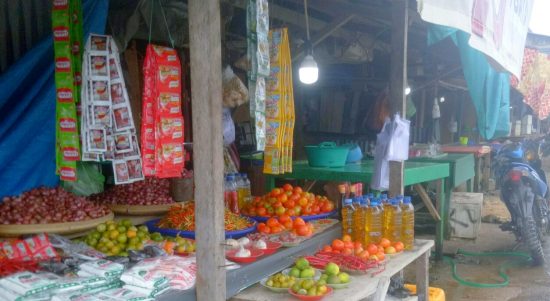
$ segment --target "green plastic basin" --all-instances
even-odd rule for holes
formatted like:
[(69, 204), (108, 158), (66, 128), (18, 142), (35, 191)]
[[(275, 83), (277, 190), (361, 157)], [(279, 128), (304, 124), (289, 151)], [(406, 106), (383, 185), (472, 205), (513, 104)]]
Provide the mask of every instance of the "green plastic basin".
[(338, 146), (333, 142), (323, 142), (318, 145), (306, 146), (305, 147), (309, 165), (313, 167), (341, 167), (345, 166), (347, 157), (349, 151), (349, 147), (343, 146)]

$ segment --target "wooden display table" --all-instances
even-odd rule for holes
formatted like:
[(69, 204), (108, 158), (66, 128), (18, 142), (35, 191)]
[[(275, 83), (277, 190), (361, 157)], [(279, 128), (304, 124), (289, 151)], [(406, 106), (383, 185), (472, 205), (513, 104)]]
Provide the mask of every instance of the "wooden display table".
[[(418, 290), (418, 300), (424, 301), (428, 301), (428, 296), (426, 293), (428, 289), (429, 261), (430, 250), (434, 245), (433, 240), (416, 240), (414, 249), (411, 251), (404, 252), (391, 258), (386, 264), (385, 270), (379, 274), (374, 276), (366, 275), (353, 275), (353, 279), (348, 288), (342, 289), (337, 289), (329, 296), (323, 298), (323, 301), (338, 301), (342, 300), (351, 301), (357, 301), (366, 299), (376, 301), (381, 301), (385, 299), (390, 282), (390, 278), (402, 270), (411, 263), (415, 262), (416, 266), (416, 283)], [(289, 294), (281, 294), (270, 291), (259, 284), (255, 285), (242, 291), (229, 300), (234, 301), (292, 301), (297, 299)]]

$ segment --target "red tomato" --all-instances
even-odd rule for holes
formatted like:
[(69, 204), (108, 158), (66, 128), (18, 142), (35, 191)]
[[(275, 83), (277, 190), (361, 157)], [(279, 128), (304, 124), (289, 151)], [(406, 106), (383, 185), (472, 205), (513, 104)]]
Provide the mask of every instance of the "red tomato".
[(283, 226), (287, 229), (291, 229), (293, 228), (293, 224), (292, 220), (287, 221), (283, 222)]
[(294, 193), (296, 193), (301, 194), (303, 190), (302, 189), (301, 187), (297, 186), (293, 188)]
[(268, 207), (270, 208), (267, 208), (267, 215), (269, 216), (273, 216), (274, 212), (274, 209), (272, 207)]
[(277, 216), (281, 216), (281, 215), (285, 214), (286, 210), (283, 206), (278, 206), (280, 207), (276, 207), (275, 212), (275, 213)]
[(271, 205), (276, 208), (276, 207), (280, 207), (283, 206), (282, 203), (283, 202), (277, 201)]
[(288, 214), (285, 214), (281, 215), (278, 219), (278, 220), (281, 224), (287, 221), (292, 221), (292, 220)]
[(320, 207), (318, 205), (314, 205), (312, 208), (312, 213), (315, 214), (319, 214), (320, 212)]
[(295, 216), (296, 214), (295, 210), (293, 208), (289, 208), (286, 212), (289, 216)]
[(297, 201), (301, 198), (300, 194), (294, 193), (289, 197), (289, 200), (296, 201)]
[(280, 225), (277, 219), (272, 217), (267, 220), (266, 224), (268, 227), (272, 227)]
[(272, 197), (276, 197), (283, 192), (282, 191), (280, 188), (275, 188), (271, 191), (270, 196)]
[(354, 249), (354, 245), (353, 242), (349, 241), (344, 241), (344, 244), (345, 248), (352, 249)]
[(368, 259), (370, 255), (368, 251), (365, 250), (363, 251), (360, 253), (359, 253), (358, 257), (364, 260)]
[(348, 255), (352, 255), (353, 253), (353, 249), (348, 248), (344, 248), (342, 251), (342, 253)]
[(287, 201), (288, 200), (288, 196), (287, 195), (283, 193), (283, 194), (278, 195), (277, 197), (277, 201), (283, 203)]
[(354, 243), (354, 248), (356, 248), (356, 249), (360, 247), (361, 248), (363, 248), (363, 244), (361, 242), (357, 241), (355, 242)]
[(295, 207), (295, 201), (293, 200), (289, 200), (287, 201), (282, 205), (286, 208), (291, 208)]
[(298, 226), (296, 230), (297, 234), (297, 235), (302, 236), (309, 236), (310, 230), (309, 232), (309, 228), (305, 225), (300, 225), (302, 226)]
[(311, 215), (313, 212), (312, 208), (310, 207), (312, 206), (306, 206), (304, 210), (303, 209), (303, 214), (306, 215)]
[(271, 233), (279, 233), (283, 231), (283, 227), (279, 225), (275, 226), (271, 228)]
[(339, 251), (343, 250), (345, 246), (343, 241), (339, 239), (338, 239), (333, 240), (331, 247), (332, 245), (333, 250)]
[(287, 183), (288, 184), (284, 184), (282, 188), (283, 188), (284, 191), (291, 191), (293, 190), (293, 186), (292, 185)]
[(300, 226), (305, 226), (306, 224), (304, 220), (302, 218), (298, 217), (294, 219), (293, 223), (293, 227), (296, 228)]
[(322, 249), (323, 252), (331, 252), (333, 251), (331, 246), (327, 245), (325, 245)]
[(296, 216), (300, 216), (302, 212), (302, 210), (300, 206), (296, 206), (295, 205), (294, 210)]
[(308, 202), (307, 198), (303, 197), (301, 197), (298, 202), (299, 205), (303, 207), (307, 206)]
[(259, 216), (264, 216), (268, 213), (267, 212), (266, 208), (262, 207), (258, 207), (256, 211)]
[(324, 212), (329, 212), (334, 210), (334, 205), (333, 203), (329, 201), (330, 202), (325, 202), (321, 208), (321, 211)]

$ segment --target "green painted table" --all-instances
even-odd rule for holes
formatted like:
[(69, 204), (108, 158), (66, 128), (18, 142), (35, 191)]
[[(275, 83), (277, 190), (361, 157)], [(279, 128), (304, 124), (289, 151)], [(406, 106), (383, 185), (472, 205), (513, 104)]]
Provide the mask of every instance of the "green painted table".
[[(445, 199), (449, 201), (442, 204), (445, 220), (449, 220), (449, 210), (451, 194), (452, 190), (467, 181), (467, 188), (468, 192), (472, 192), (472, 183), (476, 173), (474, 154), (458, 153), (446, 153), (436, 157), (425, 157), (411, 158), (407, 161), (412, 162), (441, 163), (449, 163), (449, 176), (445, 182)], [(448, 225), (445, 222), (443, 232), (447, 240), (450, 236), (448, 229)]]
[[(275, 187), (275, 179), (319, 180), (320, 181), (342, 181), (370, 183), (374, 169), (374, 160), (365, 160), (357, 164), (350, 164), (343, 167), (335, 168), (321, 168), (311, 167), (306, 160), (302, 161), (295, 161), (293, 165), (293, 172), (280, 175), (266, 175), (266, 188), (268, 192)], [(436, 229), (436, 258), (442, 258), (444, 232), (446, 221), (445, 208), (448, 207), (448, 201), (444, 179), (448, 178), (450, 174), (449, 162), (412, 162), (406, 161), (404, 169), (404, 185), (407, 186), (427, 182), (436, 181), (438, 186), (439, 193), (438, 198), (440, 200), (438, 208), (439, 214), (442, 218), (437, 222)]]

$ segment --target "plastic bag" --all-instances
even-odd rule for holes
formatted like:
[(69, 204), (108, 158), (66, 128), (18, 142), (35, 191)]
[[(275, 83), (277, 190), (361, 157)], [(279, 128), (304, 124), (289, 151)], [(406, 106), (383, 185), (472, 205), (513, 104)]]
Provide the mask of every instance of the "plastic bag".
[(386, 158), (387, 160), (396, 161), (403, 161), (408, 159), (409, 149), (410, 123), (410, 121), (402, 118), (399, 114), (395, 114), (394, 118), (391, 123), (392, 127), (391, 126), (392, 131), (388, 146)]
[(233, 108), (245, 104), (248, 100), (248, 91), (244, 84), (234, 73), (230, 66), (227, 66), (223, 73), (223, 107)]
[(105, 177), (103, 176), (97, 163), (91, 162), (86, 162), (79, 161), (77, 164), (77, 181), (72, 182), (62, 181), (61, 186), (66, 190), (76, 195), (81, 196), (87, 196), (103, 192), (104, 188)]
[(223, 132), (223, 141), (225, 146), (229, 145), (235, 141), (235, 127), (231, 114), (230, 110), (224, 107), (223, 112), (222, 120)]

